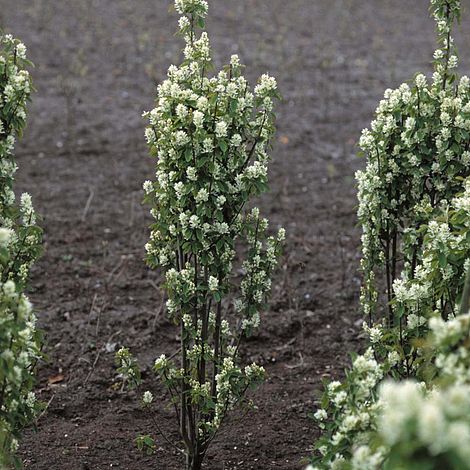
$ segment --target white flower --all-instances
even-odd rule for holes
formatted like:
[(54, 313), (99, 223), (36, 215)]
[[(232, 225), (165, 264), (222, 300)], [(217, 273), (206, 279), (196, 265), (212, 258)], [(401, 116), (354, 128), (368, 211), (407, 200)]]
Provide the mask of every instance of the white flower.
[(387, 359), (389, 363), (392, 367), (399, 363), (400, 359), (400, 356), (398, 352), (396, 351), (390, 351), (388, 354)]
[(147, 406), (151, 404), (153, 401), (153, 394), (149, 391), (145, 391), (143, 395), (142, 400), (143, 404)]
[(286, 232), (284, 228), (280, 228), (278, 231), (277, 240), (278, 241), (280, 242), (285, 240), (286, 234)]
[(197, 172), (195, 168), (193, 167), (188, 167), (186, 171), (187, 176), (190, 181), (197, 181)]
[(9, 244), (11, 240), (13, 235), (13, 231), (11, 229), (5, 228), (1, 227), (3, 228), (0, 228), (0, 247), (7, 247)]
[(197, 103), (197, 109), (201, 111), (205, 111), (207, 108), (209, 104), (208, 99), (204, 96), (202, 96), (198, 98)]
[(255, 363), (250, 364), (252, 365), (247, 365), (245, 368), (245, 373), (247, 377), (249, 379), (257, 377), (261, 377), (265, 374), (265, 370), (264, 367), (260, 366)]
[(335, 405), (340, 406), (345, 402), (347, 398), (347, 394), (346, 391), (340, 391), (333, 396), (332, 400)]
[(208, 8), (208, 4), (206, 0), (175, 0), (175, 8), (177, 12), (181, 15), (190, 13), (194, 7), (199, 7), (203, 18), (207, 14)]
[[(157, 371), (166, 368), (168, 364), (168, 361), (165, 355), (163, 353), (160, 357), (155, 360), (154, 366), (154, 370)], [(169, 307), (169, 305), (170, 299), (167, 303), (167, 307)], [(170, 305), (171, 307), (171, 302)]]
[(190, 28), (191, 25), (189, 19), (185, 16), (181, 16), (178, 23), (181, 31), (185, 29)]
[(449, 57), (448, 66), (450, 69), (455, 68), (458, 66), (458, 57), (455, 55), (453, 55)]
[(218, 290), (219, 286), (219, 281), (216, 277), (210, 276), (208, 281), (208, 285), (209, 291), (214, 292)]
[(3, 291), (6, 296), (7, 297), (12, 298), (16, 296), (16, 289), (14, 281), (10, 280), (9, 280), (5, 282), (3, 286)]
[(407, 320), (407, 324), (408, 328), (413, 329), (418, 328), (418, 327), (423, 325), (427, 322), (426, 318), (412, 313), (413, 314), (408, 315)]
[(218, 138), (222, 138), (226, 136), (227, 135), (228, 127), (227, 123), (224, 121), (218, 121), (216, 124), (215, 129), (215, 133)]
[(22, 193), (20, 201), (20, 207), (24, 225), (34, 225), (36, 220), (34, 209), (32, 205), (32, 199), (29, 193)]
[(150, 194), (153, 190), (153, 186), (152, 182), (147, 180), (143, 183), (143, 187), (144, 191), (146, 194)]
[(29, 392), (27, 396), (26, 403), (27, 404), (29, 408), (34, 409), (35, 406), (37, 402), (37, 400), (36, 396), (34, 392)]
[(230, 64), (233, 68), (237, 68), (241, 66), (239, 56), (235, 54), (236, 55), (232, 55), (230, 60)]
[(23, 43), (19, 43), (16, 47), (16, 52), (18, 57), (22, 59), (26, 59), (26, 51), (27, 51), (26, 47)]
[(259, 82), (255, 88), (255, 94), (259, 97), (263, 98), (269, 95), (273, 91), (277, 89), (277, 83), (275, 78), (270, 76), (264, 73), (260, 78)]
[(341, 387), (341, 382), (337, 381), (333, 381), (328, 384), (327, 388), (330, 394), (336, 392), (337, 389)]
[(369, 337), (370, 340), (372, 344), (376, 344), (377, 343), (381, 340), (383, 333), (381, 328), (377, 326), (371, 327), (368, 326), (366, 322), (363, 322), (363, 328), (366, 333)]
[(178, 104), (176, 108), (176, 112), (177, 116), (181, 119), (184, 119), (188, 114), (188, 109), (185, 105), (181, 104)]
[(204, 123), (204, 113), (203, 113), (200, 111), (197, 110), (193, 112), (193, 121), (194, 125), (198, 128), (202, 128)]
[(431, 446), (440, 445), (438, 444), (444, 433), (445, 427), (445, 419), (439, 405), (436, 401), (431, 399), (426, 401), (421, 408), (418, 418), (418, 435), (422, 441)]
[(205, 138), (203, 142), (203, 148), (205, 153), (212, 153), (214, 146), (213, 139), (209, 138)]
[(209, 198), (209, 194), (207, 190), (205, 188), (201, 188), (203, 189), (200, 189), (196, 196), (196, 202), (201, 203), (207, 202)]
[(186, 133), (185, 131), (180, 130), (175, 133), (175, 142), (178, 147), (184, 146), (185, 145), (189, 142), (190, 138), (189, 137)]
[(196, 215), (192, 215), (189, 219), (189, 223), (190, 227), (194, 229), (198, 228), (200, 224), (200, 220), (198, 216)]
[(230, 142), (232, 146), (237, 147), (239, 147), (240, 146), (242, 142), (242, 137), (238, 134), (234, 134), (236, 135), (233, 135)]
[(415, 82), (417, 87), (421, 89), (426, 87), (427, 85), (427, 83), (426, 76), (422, 74), (418, 74), (416, 77)]
[(322, 409), (319, 409), (315, 412), (314, 417), (315, 419), (319, 421), (323, 421), (327, 419), (327, 414), (326, 410)]
[(245, 174), (248, 179), (257, 179), (261, 177), (266, 177), (267, 175), (267, 169), (266, 165), (261, 164), (259, 161), (255, 161), (253, 164), (245, 169)]

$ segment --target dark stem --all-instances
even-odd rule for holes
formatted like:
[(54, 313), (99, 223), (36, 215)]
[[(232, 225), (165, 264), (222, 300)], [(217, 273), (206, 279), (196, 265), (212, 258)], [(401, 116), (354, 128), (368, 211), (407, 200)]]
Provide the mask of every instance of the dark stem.
[[(448, 71), (450, 55), (450, 51), (451, 47), (450, 44), (451, 34), (450, 27), (447, 36), (446, 52), (445, 63), (444, 77), (443, 84), (443, 89), (447, 88), (446, 87), (448, 76)], [(450, 14), (450, 6), (448, 2), (446, 2), (446, 20), (447, 24), (449, 22)]]
[(470, 307), (470, 269), (469, 269), (466, 274), (464, 288), (461, 301), (460, 308), (460, 314), (465, 314), (469, 313)]
[(218, 364), (219, 366), (221, 348), (220, 341), (221, 331), (222, 309), (222, 305), (220, 300), (217, 305), (216, 318), (214, 336), (214, 365), (213, 372), (211, 390), (211, 394), (215, 401), (216, 399), (217, 387), (216, 378), (218, 371)]

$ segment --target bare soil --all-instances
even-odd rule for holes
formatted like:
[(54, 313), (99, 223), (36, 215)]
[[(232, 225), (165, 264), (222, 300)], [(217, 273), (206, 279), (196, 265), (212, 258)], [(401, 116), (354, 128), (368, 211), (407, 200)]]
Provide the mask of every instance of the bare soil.
[[(49, 406), (34, 428), (27, 430), (21, 449), (26, 470), (181, 469), (182, 461), (161, 438), (155, 456), (141, 455), (133, 443), (137, 434), (154, 432), (150, 416), (140, 410), (135, 395), (118, 390), (113, 351), (122, 345), (129, 346), (146, 368), (144, 388), (152, 390), (157, 398), (156, 417), (173, 439), (178, 437), (165, 392), (148, 371), (155, 357), (177, 350), (176, 329), (165, 319), (159, 273), (150, 271), (143, 261), (150, 220), (147, 207), (141, 206), (141, 183), (153, 175), (153, 161), (147, 156), (141, 112), (152, 108), (156, 83), (164, 78), (168, 65), (179, 62), (180, 41), (173, 36), (178, 16), (169, 10), (170, 0), (0, 0), (0, 25), (25, 41), (36, 67), (33, 71), (36, 89), (26, 136), (17, 146), (20, 168), (17, 189), (31, 192), (45, 229), (45, 252), (33, 273), (31, 296), (46, 336), (47, 363), (40, 365), (37, 394)], [(259, 334), (244, 345), (245, 360), (256, 360), (265, 366), (270, 377), (254, 396), (257, 409), (229, 420), (210, 449), (206, 469), (299, 469), (319, 431), (310, 418), (324, 378), (339, 377), (349, 361), (348, 352), (361, 348), (358, 296), (360, 281), (358, 270), (360, 232), (356, 225), (354, 172), (364, 163), (356, 156), (356, 142), (385, 88), (396, 86), (419, 70), (427, 72), (434, 46), (433, 23), (428, 17), (427, 0), (212, 0), (208, 25), (218, 67), (227, 61), (231, 53), (239, 53), (253, 82), (265, 70), (277, 76), (284, 99), (279, 108), (278, 131), (271, 170), (271, 192), (258, 202), (274, 226), (285, 225), (288, 235), (286, 253), (275, 280), (272, 303)], [(470, 18), (466, 14), (458, 39), (462, 56), (470, 49)], [(468, 53), (461, 68), (468, 72), (470, 62)]]

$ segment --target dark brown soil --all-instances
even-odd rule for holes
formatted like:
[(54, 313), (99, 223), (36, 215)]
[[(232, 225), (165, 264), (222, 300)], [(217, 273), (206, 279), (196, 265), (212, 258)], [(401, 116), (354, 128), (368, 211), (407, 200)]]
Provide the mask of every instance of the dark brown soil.
[[(0, 24), (24, 40), (37, 67), (33, 72), (37, 90), (25, 139), (18, 145), (19, 189), (31, 191), (45, 228), (45, 252), (34, 272), (31, 295), (46, 334), (48, 361), (39, 370), (38, 396), (49, 405), (36, 430), (27, 430), (21, 451), (27, 470), (181, 469), (182, 461), (161, 438), (155, 456), (140, 455), (133, 442), (136, 434), (154, 432), (149, 416), (140, 410), (135, 396), (117, 391), (112, 349), (128, 345), (147, 368), (161, 352), (171, 353), (177, 347), (175, 331), (163, 316), (159, 274), (148, 269), (143, 261), (149, 221), (148, 208), (141, 206), (141, 182), (152, 177), (152, 161), (146, 153), (141, 112), (152, 108), (156, 82), (162, 79), (169, 64), (178, 60), (181, 43), (173, 37), (177, 16), (167, 11), (171, 0), (0, 0)], [(412, 77), (416, 70), (429, 71), (428, 60), (433, 52), (433, 23), (428, 17), (426, 0), (212, 0), (209, 23), (217, 66), (225, 62), (233, 51), (239, 53), (252, 80), (266, 70), (277, 76), (285, 100), (279, 107), (278, 135), (271, 172), (271, 191), (259, 203), (274, 225), (284, 225), (288, 232), (286, 255), (277, 276), (270, 311), (264, 314), (261, 332), (244, 346), (245, 359), (255, 359), (267, 367), (269, 379), (254, 397), (258, 408), (241, 419), (235, 416), (225, 426), (210, 451), (207, 469), (299, 469), (318, 431), (309, 417), (324, 377), (339, 376), (348, 361), (348, 351), (360, 348), (358, 301), (359, 230), (356, 226), (354, 172), (362, 164), (354, 148), (361, 129), (366, 126), (384, 89)], [(155, 413), (167, 432), (176, 439), (173, 415), (165, 405), (168, 396), (148, 373), (144, 384), (158, 397)], [(470, 18), (466, 14), (459, 39), (460, 53), (470, 52)], [(468, 71), (470, 60), (463, 60), (463, 69)]]

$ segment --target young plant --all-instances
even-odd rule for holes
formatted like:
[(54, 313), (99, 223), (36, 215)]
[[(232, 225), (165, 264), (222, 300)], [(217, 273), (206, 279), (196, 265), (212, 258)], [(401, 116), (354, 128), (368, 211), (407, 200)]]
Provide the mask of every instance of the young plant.
[[(156, 160), (156, 181), (144, 183), (146, 199), (151, 206), (154, 219), (150, 240), (146, 247), (150, 266), (164, 269), (168, 296), (167, 309), (169, 317), (178, 325), (180, 341), (179, 362), (162, 355), (155, 363), (154, 369), (171, 394), (186, 459), (186, 469), (199, 470), (208, 448), (229, 411), (245, 400), (246, 392), (261, 382), (265, 374), (264, 369), (256, 364), (240, 366), (240, 343), (260, 325), (260, 312), (265, 306), (271, 286), (271, 275), (276, 265), (285, 231), (281, 228), (276, 237), (268, 235), (268, 220), (261, 218), (257, 207), (247, 211), (249, 200), (267, 190), (267, 172), (269, 146), (274, 130), (273, 100), (279, 97), (275, 79), (267, 75), (261, 77), (253, 92), (243, 74), (238, 56), (232, 56), (230, 64), (214, 76), (207, 75), (211, 68), (211, 54), (208, 35), (203, 31), (209, 4), (203, 0), (175, 0), (175, 8), (180, 15), (179, 32), (185, 41), (184, 60), (181, 66), (170, 66), (167, 79), (159, 86), (156, 108), (145, 114), (150, 123), (146, 135), (151, 154)], [(245, 252), (245, 259), (241, 265), (242, 277), (237, 283), (234, 275), (236, 254)], [(152, 396), (148, 393), (143, 401), (145, 406), (151, 406)], [(244, 243), (247, 249), (237, 251), (237, 241)], [(145, 439), (139, 438), (139, 446), (145, 445)]]
[(13, 190), (14, 175), (17, 168), (13, 153), (16, 136), (21, 136), (25, 125), (26, 107), (32, 88), (29, 74), (25, 68), (29, 63), (26, 58), (26, 49), (24, 45), (10, 36), (1, 34), (0, 39), (0, 249), (0, 469), (19, 465), (19, 461), (14, 455), (17, 447), (21, 429), (29, 423), (38, 407), (32, 390), (35, 366), (40, 356), (40, 338), (35, 326), (35, 318), (30, 303), (24, 293), (30, 267), (39, 255), (41, 231), (36, 225), (36, 218), (29, 194), (23, 194), (18, 207)]

